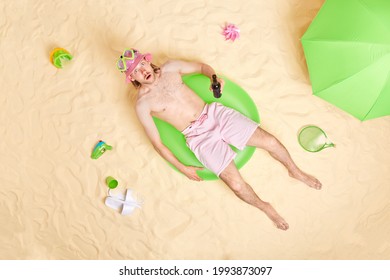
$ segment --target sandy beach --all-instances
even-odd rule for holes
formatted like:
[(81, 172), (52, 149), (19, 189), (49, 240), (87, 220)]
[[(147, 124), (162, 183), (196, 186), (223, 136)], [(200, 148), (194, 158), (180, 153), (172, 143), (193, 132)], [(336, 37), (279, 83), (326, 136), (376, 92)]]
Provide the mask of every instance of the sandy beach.
[[(295, 260), (390, 259), (390, 116), (362, 122), (333, 105), (313, 95), (303, 50), (300, 40), (325, 0), (273, 0), (214, 0), (75, 1), (41, 0), (10, 1), (0, 0), (0, 84), (0, 136), (0, 259), (23, 260), (174, 260), (225, 260), (252, 259)], [(154, 150), (137, 119), (134, 109), (135, 92), (114, 65), (124, 49), (131, 47), (153, 54), (153, 63), (159, 65), (169, 58), (202, 61), (246, 90), (258, 108), (262, 127), (274, 135), (284, 144), (299, 167), (318, 178), (324, 184), (321, 191), (314, 190), (289, 177), (284, 167), (263, 150), (258, 150), (241, 170), (243, 176), (263, 200), (270, 202), (291, 226), (287, 232), (278, 230), (263, 213), (239, 200), (220, 180), (194, 182), (172, 169)], [(144, 204), (127, 217), (103, 204), (108, 190), (105, 181), (106, 176), (114, 176), (119, 181), (119, 192), (129, 187)], [(297, 142), (298, 129), (309, 124), (320, 126), (336, 146), (317, 153), (308, 153)], [(54, 47), (66, 48), (74, 58), (59, 70), (51, 64), (49, 56)], [(240, 29), (240, 39), (227, 42), (221, 32), (226, 23), (236, 24)], [(91, 159), (92, 148), (100, 139), (114, 147), (96, 160)]]

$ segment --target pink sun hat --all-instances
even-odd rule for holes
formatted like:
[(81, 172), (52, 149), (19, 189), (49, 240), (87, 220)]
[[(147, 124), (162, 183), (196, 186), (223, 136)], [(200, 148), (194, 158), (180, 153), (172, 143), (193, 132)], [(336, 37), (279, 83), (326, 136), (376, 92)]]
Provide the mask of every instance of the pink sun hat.
[(119, 71), (126, 74), (126, 80), (129, 84), (131, 82), (130, 75), (140, 62), (144, 59), (149, 62), (152, 60), (152, 55), (149, 53), (143, 54), (138, 51), (139, 50), (133, 49), (126, 49), (117, 61), (117, 67)]

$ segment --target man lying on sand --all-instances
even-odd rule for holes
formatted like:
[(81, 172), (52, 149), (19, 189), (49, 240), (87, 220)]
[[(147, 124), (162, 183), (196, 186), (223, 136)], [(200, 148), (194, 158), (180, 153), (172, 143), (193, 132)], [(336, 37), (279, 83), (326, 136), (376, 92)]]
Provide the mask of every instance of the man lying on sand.
[[(212, 67), (204, 63), (170, 60), (159, 67), (151, 63), (152, 54), (142, 54), (134, 49), (126, 49), (117, 62), (118, 69), (125, 74), (127, 82), (133, 84), (137, 89), (136, 113), (147, 135), (157, 152), (191, 180), (201, 181), (196, 171), (202, 168), (183, 165), (162, 142), (158, 131), (152, 117), (154, 116), (169, 123), (184, 134), (187, 144), (202, 164), (216, 174), (239, 198), (264, 212), (274, 223), (279, 229), (287, 230), (290, 226), (276, 211), (271, 204), (260, 199), (249, 184), (243, 179), (233, 160), (235, 153), (230, 147), (229, 143), (241, 150), (246, 146), (253, 146), (264, 149), (274, 158), (283, 164), (287, 169), (290, 176), (301, 181), (314, 189), (321, 189), (321, 184), (319, 180), (305, 173), (296, 166), (285, 147), (272, 135), (260, 128), (258, 124), (238, 112), (219, 103), (207, 104), (182, 81), (182, 75), (190, 73), (202, 73), (211, 79), (215, 72)], [(218, 77), (223, 92), (224, 80)]]

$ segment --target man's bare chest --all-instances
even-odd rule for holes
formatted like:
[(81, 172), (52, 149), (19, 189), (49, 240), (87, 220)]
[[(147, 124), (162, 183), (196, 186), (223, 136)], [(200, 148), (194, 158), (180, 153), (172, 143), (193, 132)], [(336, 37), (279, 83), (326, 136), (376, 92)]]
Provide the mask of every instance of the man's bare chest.
[(156, 102), (162, 104), (166, 104), (180, 99), (180, 96), (184, 85), (181, 79), (175, 79), (172, 78), (168, 79), (162, 79), (157, 82), (152, 91), (152, 95), (155, 103)]

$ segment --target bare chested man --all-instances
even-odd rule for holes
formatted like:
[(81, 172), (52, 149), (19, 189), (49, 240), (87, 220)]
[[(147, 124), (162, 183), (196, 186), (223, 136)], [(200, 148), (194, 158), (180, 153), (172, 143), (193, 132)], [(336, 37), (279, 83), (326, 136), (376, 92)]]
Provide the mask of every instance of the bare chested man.
[[(183, 165), (162, 142), (152, 116), (157, 117), (171, 124), (185, 135), (187, 144), (204, 166), (216, 173), (222, 180), (239, 198), (264, 212), (274, 223), (279, 229), (287, 230), (290, 226), (276, 211), (271, 204), (260, 199), (249, 184), (242, 178), (233, 160), (235, 154), (227, 143), (242, 149), (246, 146), (253, 146), (264, 149), (274, 158), (283, 164), (287, 169), (290, 176), (299, 180), (315, 189), (321, 189), (321, 183), (315, 178), (301, 171), (293, 161), (285, 147), (273, 136), (259, 127), (256, 123), (237, 112), (218, 103), (205, 104), (202, 99), (183, 83), (181, 75), (191, 73), (201, 73), (210, 78), (216, 73), (209, 65), (202, 63), (172, 60), (158, 67), (151, 63), (151, 54), (143, 54), (133, 49), (126, 49), (117, 64), (118, 69), (126, 75), (126, 81), (133, 84), (138, 90), (138, 95), (136, 105), (136, 113), (147, 135), (157, 152), (191, 180), (201, 181), (196, 171), (202, 168)], [(223, 92), (224, 81), (218, 77)]]

